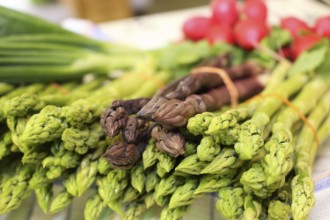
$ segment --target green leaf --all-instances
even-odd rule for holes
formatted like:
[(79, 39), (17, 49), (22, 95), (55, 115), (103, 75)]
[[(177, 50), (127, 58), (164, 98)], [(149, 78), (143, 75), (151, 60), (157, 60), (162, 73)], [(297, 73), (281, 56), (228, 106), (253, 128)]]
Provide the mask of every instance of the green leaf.
[(290, 32), (277, 26), (273, 26), (275, 27), (272, 27), (270, 34), (261, 41), (261, 45), (275, 51), (280, 48), (290, 43), (292, 40), (290, 33)]
[(153, 53), (158, 61), (158, 64), (160, 68), (170, 69), (177, 68), (180, 66), (189, 66), (198, 62), (205, 58), (212, 57), (216, 56), (221, 54), (228, 53), (232, 54), (233, 59), (233, 63), (238, 63), (243, 61), (244, 55), (243, 51), (240, 49), (231, 45), (223, 43), (219, 44), (210, 45), (207, 41), (192, 42), (188, 41), (185, 41), (179, 44), (172, 44), (159, 50), (153, 51)]
[[(261, 46), (272, 51), (274, 51), (274, 54), (280, 48), (290, 43), (292, 40), (290, 33), (286, 30), (283, 29), (279, 27), (273, 26), (275, 27), (272, 27), (271, 31), (268, 36), (263, 39), (260, 43)], [(263, 50), (258, 50), (258, 49), (253, 51), (248, 55), (248, 59), (256, 62), (265, 67), (270, 69), (273, 68), (276, 63), (276, 61), (271, 54), (268, 53)]]
[(314, 71), (323, 63), (324, 63), (327, 52), (329, 49), (329, 41), (327, 40), (322, 40), (322, 41), (309, 50), (303, 52), (294, 63), (289, 71), (289, 75), (293, 76), (291, 75), (306, 73)]

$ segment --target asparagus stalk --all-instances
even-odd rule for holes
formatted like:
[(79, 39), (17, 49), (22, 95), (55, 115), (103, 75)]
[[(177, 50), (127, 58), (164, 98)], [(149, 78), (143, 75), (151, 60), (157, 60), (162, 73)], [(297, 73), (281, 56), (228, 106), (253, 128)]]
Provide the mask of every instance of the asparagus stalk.
[(146, 176), (144, 172), (143, 165), (144, 164), (140, 163), (133, 167), (133, 169), (131, 171), (131, 183), (135, 190), (136, 189), (139, 193), (143, 193), (142, 192), (145, 187)]
[(219, 144), (220, 141), (219, 138), (214, 137), (210, 136), (204, 136), (201, 140), (200, 144), (197, 147), (197, 155), (200, 161), (211, 161), (220, 153), (221, 149), (220, 145)]
[[(251, 119), (244, 122), (241, 127), (241, 130), (238, 137), (238, 141), (234, 146), (236, 151), (239, 155), (240, 159), (245, 160), (249, 160), (257, 155), (264, 144), (263, 135), (263, 131), (265, 127), (269, 122), (271, 116), (282, 106), (282, 101), (276, 97), (269, 96), (265, 98), (261, 104), (255, 111)], [(277, 87), (274, 91), (277, 94), (285, 98), (287, 98), (291, 96), (301, 89), (305, 85), (309, 78), (305, 75), (298, 75), (287, 80)]]
[(154, 139), (150, 139), (149, 143), (146, 147), (142, 155), (143, 165), (145, 170), (146, 169), (156, 164), (157, 160), (157, 156), (156, 156), (159, 150), (156, 148), (155, 141)]
[(216, 205), (217, 209), (225, 218), (230, 219), (235, 219), (239, 217), (243, 212), (244, 208), (243, 209), (244, 203), (244, 192), (243, 188), (239, 187), (224, 187), (219, 190), (219, 199)]
[(125, 192), (124, 192), (122, 197), (121, 200), (122, 203), (128, 204), (132, 202), (133, 202), (140, 197), (142, 193), (141, 193), (134, 188), (133, 186), (129, 185), (125, 190)]
[(176, 172), (181, 172), (193, 175), (200, 175), (205, 167), (206, 167), (208, 163), (204, 161), (202, 161), (198, 158), (197, 154), (193, 154), (185, 158), (179, 163), (175, 169)]
[(199, 194), (211, 192), (215, 192), (219, 191), (220, 188), (229, 186), (229, 185), (235, 181), (234, 175), (235, 176), (237, 172), (234, 169), (232, 172), (225, 175), (214, 175), (208, 174), (210, 175), (204, 175), (200, 178), (198, 187), (196, 189), (194, 192), (195, 195)]
[(158, 185), (155, 189), (155, 195), (154, 193), (155, 200), (158, 205), (165, 205), (160, 201), (165, 201), (162, 199), (166, 198), (166, 196), (170, 195), (175, 192), (176, 188), (184, 183), (184, 179), (182, 177), (171, 174), (169, 177), (165, 178), (162, 178)]
[(0, 213), (3, 214), (19, 207), (23, 199), (27, 197), (31, 192), (32, 191), (28, 189), (28, 183), (33, 171), (33, 166), (31, 165), (24, 165), (24, 167), (21, 163), (16, 169), (15, 175), (13, 177), (6, 179), (1, 180), (3, 181), (1, 185), (0, 204)]
[(148, 171), (145, 184), (146, 192), (148, 192), (148, 193), (155, 189), (156, 185), (160, 182), (160, 178), (157, 174), (157, 171), (155, 170), (153, 170), (149, 172)]
[[(219, 109), (226, 104), (230, 103), (230, 92), (226, 87), (222, 86), (210, 90), (209, 92), (198, 95), (191, 95), (187, 97), (184, 101), (177, 99), (172, 99), (160, 105), (157, 111), (152, 115), (152, 119), (159, 123), (167, 126), (178, 127), (185, 126), (190, 118), (195, 115), (207, 111), (214, 111)], [(246, 79), (237, 80), (234, 83), (238, 93), (238, 98), (245, 99), (254, 95), (261, 91), (264, 87), (263, 77), (258, 78), (254, 76)]]
[(50, 214), (56, 213), (62, 210), (68, 206), (69, 205), (70, 205), (73, 199), (73, 196), (64, 189), (58, 194), (54, 197), (50, 205), (49, 212)]
[(99, 178), (96, 182), (96, 183), (98, 187), (98, 193), (102, 199), (105, 204), (109, 205), (110, 202), (115, 201), (120, 198), (122, 194), (128, 183), (128, 175), (127, 171), (121, 170), (113, 170), (108, 173), (106, 177)]
[(268, 212), (268, 218), (271, 220), (289, 219), (290, 219), (291, 213), (291, 209), (290, 205), (287, 204), (279, 200), (272, 200), (269, 205)]
[(84, 219), (87, 220), (92, 220), (97, 219), (100, 215), (102, 211), (106, 206), (103, 202), (101, 198), (98, 194), (94, 194), (94, 195), (88, 198), (85, 205), (84, 212)]
[[(308, 215), (311, 209), (315, 203), (315, 198), (313, 193), (314, 187), (313, 180), (310, 173), (311, 173), (310, 160), (312, 160), (310, 157), (310, 147), (312, 144), (312, 148), (317, 148), (317, 144), (313, 144), (314, 134), (307, 125), (305, 125), (299, 136), (295, 150), (296, 160), (295, 167), (294, 167), (296, 175), (292, 180), (291, 184), (292, 190), (292, 214), (295, 219), (305, 219)], [(328, 114), (330, 110), (330, 93), (328, 92), (317, 105), (308, 118), (309, 121), (315, 129), (316, 128), (322, 134), (324, 128), (329, 127), (329, 123), (323, 125), (326, 127), (320, 126), (323, 120), (328, 118)], [(326, 135), (319, 137), (321, 141), (329, 134), (325, 133)]]
[(234, 149), (228, 147), (223, 149), (222, 150), (218, 156), (201, 171), (202, 174), (220, 174), (228, 170), (234, 169), (242, 166), (244, 162), (238, 158), (237, 154)]
[[(256, 199), (251, 195), (246, 195), (244, 199), (244, 205), (243, 220), (253, 220), (260, 219), (262, 211), (262, 204)], [(282, 218), (285, 219), (289, 219), (287, 218)]]
[[(275, 141), (274, 145), (271, 143), (265, 145), (266, 154), (263, 158), (262, 163), (266, 173), (267, 177), (267, 185), (277, 181), (281, 176), (285, 176), (291, 169), (293, 165), (293, 154), (294, 148), (292, 145), (292, 139), (291, 135), (287, 135), (284, 129), (291, 130), (292, 126), (295, 122), (299, 120), (298, 114), (291, 108), (285, 110), (278, 116), (278, 120), (273, 126), (273, 135), (269, 142)], [(325, 97), (323, 95), (328, 88), (327, 84), (321, 80), (315, 79), (305, 86), (305, 87), (301, 92), (298, 97), (293, 100), (293, 104), (304, 114), (308, 114), (317, 103), (319, 99), (323, 96), (322, 100), (323, 99), (330, 99), (329, 95)], [(307, 105), (306, 100), (310, 100)], [(278, 146), (280, 148), (275, 148)]]
[(101, 116), (101, 125), (104, 131), (108, 136), (113, 137), (119, 134), (120, 131), (125, 128), (128, 119), (128, 115), (137, 113), (149, 100), (148, 98), (138, 98), (138, 99), (123, 101), (125, 100), (117, 100), (113, 101), (110, 107), (106, 108), (103, 112)]
[(183, 219), (183, 215), (185, 214), (187, 210), (187, 206), (182, 206), (172, 209), (168, 208), (170, 207), (164, 207), (161, 212), (160, 220), (181, 220)]
[(158, 159), (156, 166), (157, 164), (157, 174), (161, 177), (162, 177), (166, 174), (170, 172), (175, 166), (176, 161), (175, 158), (172, 157), (167, 154), (162, 152), (158, 152), (157, 155), (157, 161)]
[(51, 204), (51, 200), (53, 195), (53, 191), (52, 190), (53, 184), (49, 184), (44, 186), (43, 186), (37, 189), (35, 189), (35, 193), (37, 200), (39, 206), (46, 215), (49, 211), (50, 206)]
[(178, 207), (190, 205), (193, 201), (193, 199), (197, 196), (194, 194), (194, 190), (197, 188), (198, 184), (198, 180), (196, 179), (189, 179), (181, 186), (177, 187), (173, 194), (172, 194), (171, 198), (169, 202), (169, 208), (171, 209), (178, 208)]
[(149, 193), (144, 196), (144, 200), (146, 207), (146, 209), (148, 209), (154, 205), (155, 204), (154, 197), (154, 193), (152, 192), (150, 193)]
[[(277, 187), (273, 188), (277, 183), (279, 188), (283, 182), (284, 183), (285, 176), (289, 173), (293, 166), (293, 154), (294, 148), (293, 146), (291, 130), (294, 123), (299, 120), (299, 116), (295, 110), (288, 106), (284, 111), (279, 114), (272, 130), (272, 135), (268, 142), (264, 146), (266, 154), (262, 159), (261, 163), (264, 174), (260, 174), (265, 176), (265, 182), (258, 182), (266, 187), (271, 186), (269, 192), (274, 191)], [(316, 79), (308, 83), (305, 87), (293, 101), (293, 104), (300, 110), (302, 114), (307, 114), (322, 96), (328, 87), (322, 80)], [(253, 175), (244, 175), (243, 183), (244, 187), (252, 189), (255, 185), (255, 179), (252, 179)], [(253, 190), (254, 192), (259, 191), (259, 186)], [(311, 100), (307, 105), (305, 100)], [(248, 185), (250, 181), (252, 185)], [(258, 170), (260, 173), (259, 167)]]
[(211, 112), (205, 112), (198, 114), (188, 120), (187, 127), (188, 131), (192, 134), (197, 136), (198, 135), (204, 135), (206, 131), (207, 131), (209, 127), (211, 122), (215, 116), (215, 114)]
[(6, 156), (10, 154), (11, 148), (11, 147), (13, 144), (11, 137), (11, 132), (7, 131), (8, 132), (4, 133), (0, 139), (0, 159), (1, 159)]
[(106, 175), (109, 171), (110, 173), (111, 168), (110, 164), (109, 164), (105, 158), (106, 157), (100, 157), (98, 160), (97, 169), (98, 173), (104, 175)]
[(79, 154), (86, 154), (89, 149), (95, 148), (97, 144), (103, 136), (103, 133), (101, 128), (98, 123), (95, 123), (89, 126), (85, 126), (82, 128), (78, 128), (70, 127), (65, 129), (62, 134), (61, 139), (63, 143), (65, 149), (69, 150), (70, 151), (74, 151)]
[(126, 220), (136, 220), (140, 219), (138, 218), (146, 209), (146, 207), (144, 203), (142, 202), (136, 202), (129, 204), (126, 210), (125, 211), (125, 215), (123, 219)]
[(173, 157), (177, 157), (180, 155), (184, 154), (184, 146), (185, 142), (184, 138), (182, 134), (178, 132), (173, 130), (169, 130), (164, 127), (160, 125), (155, 125), (152, 130), (151, 135), (156, 141), (156, 145), (159, 150), (168, 154)]

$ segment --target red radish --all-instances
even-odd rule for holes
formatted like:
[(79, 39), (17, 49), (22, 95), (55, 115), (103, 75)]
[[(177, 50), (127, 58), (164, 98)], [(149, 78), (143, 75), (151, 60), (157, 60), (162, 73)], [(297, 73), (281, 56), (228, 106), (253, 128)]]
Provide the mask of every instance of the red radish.
[(197, 16), (189, 19), (184, 23), (182, 28), (184, 35), (186, 38), (191, 40), (196, 41), (203, 39), (205, 37), (206, 33), (209, 28), (211, 24), (211, 22), (209, 18), (201, 16)]
[(330, 16), (324, 16), (326, 17), (321, 17), (318, 19), (317, 20), (314, 27), (315, 32), (320, 35), (326, 37), (330, 38)]
[(293, 57), (293, 59), (295, 59), (304, 51), (309, 49), (321, 40), (322, 38), (321, 36), (314, 34), (309, 34), (311, 35), (306, 35), (295, 39), (292, 45), (291, 46), (291, 53)]
[(297, 18), (293, 17), (288, 17), (281, 20), (281, 27), (288, 30), (293, 38), (296, 38), (302, 35), (303, 32), (310, 32), (311, 30), (309, 26), (303, 21)]
[(212, 19), (214, 22), (223, 26), (231, 26), (235, 24), (238, 19), (238, 11), (236, 5), (236, 1), (234, 0), (213, 0), (211, 3), (212, 15)]
[(288, 59), (289, 60), (293, 59), (292, 58), (290, 47), (286, 46), (287, 47), (284, 47), (278, 50), (278, 54)]
[(269, 30), (265, 23), (261, 21), (246, 19), (247, 20), (242, 20), (237, 23), (234, 29), (234, 34), (236, 41), (238, 45), (248, 50), (253, 49), (258, 42), (264, 37), (268, 34)]
[(221, 42), (225, 42), (231, 44), (235, 43), (234, 42), (234, 37), (232, 31), (232, 29), (226, 26), (221, 26), (213, 25), (209, 30), (207, 33), (206, 37), (207, 39), (210, 43)]
[(263, 0), (247, 0), (243, 5), (243, 13), (246, 17), (250, 19), (254, 19), (266, 22), (267, 16), (267, 7)]

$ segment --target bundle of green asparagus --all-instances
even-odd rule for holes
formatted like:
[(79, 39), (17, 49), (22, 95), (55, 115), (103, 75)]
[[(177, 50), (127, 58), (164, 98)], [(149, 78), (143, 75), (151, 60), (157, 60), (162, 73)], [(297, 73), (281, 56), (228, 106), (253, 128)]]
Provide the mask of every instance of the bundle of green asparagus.
[[(139, 98), (142, 105), (161, 87), (171, 80), (176, 79), (187, 73), (192, 66), (205, 59), (229, 52), (228, 47), (219, 46), (212, 47), (204, 42), (196, 43), (185, 43), (177, 46), (171, 45), (167, 48), (145, 53), (130, 69), (130, 71), (117, 72), (118, 78), (110, 78), (96, 74), (89, 74), (82, 79), (70, 80), (60, 83), (47, 82), (29, 84), (24, 78), (17, 77), (25, 83), (18, 84), (0, 83), (0, 103), (2, 107), (0, 111), (1, 136), (0, 143), (0, 162), (1, 166), (0, 181), (0, 214), (6, 213), (19, 207), (24, 199), (34, 193), (41, 208), (45, 213), (56, 213), (69, 206), (75, 197), (81, 196), (88, 190), (96, 186), (102, 198), (95, 196), (93, 202), (98, 201), (103, 203), (97, 210), (101, 210), (106, 205), (109, 198), (103, 198), (102, 193), (111, 192), (112, 189), (108, 189), (108, 182), (113, 180), (110, 167), (102, 156), (109, 145), (113, 145), (122, 138), (107, 138), (99, 124), (100, 116), (105, 108), (114, 100), (127, 100)], [(177, 61), (175, 65), (166, 65), (166, 56), (174, 48), (181, 53), (176, 54)], [(143, 120), (132, 120), (128, 123), (142, 133), (148, 133)], [(132, 133), (128, 130), (124, 133), (127, 140), (139, 138), (142, 140), (143, 135)], [(203, 53), (187, 58), (190, 53), (197, 49), (201, 49)], [(112, 202), (112, 209), (121, 210), (121, 206)], [(129, 172), (118, 173), (121, 179), (126, 178)], [(54, 193), (58, 186), (62, 189), (60, 193)], [(50, 81), (55, 78), (44, 76)], [(117, 102), (118, 109), (123, 103)], [(39, 73), (32, 76), (38, 78)], [(119, 144), (116, 149), (121, 150)], [(98, 211), (91, 211), (96, 215)], [(87, 204), (92, 205), (95, 203), (89, 202)], [(92, 215), (87, 217), (94, 219)], [(141, 147), (146, 144), (142, 143)]]

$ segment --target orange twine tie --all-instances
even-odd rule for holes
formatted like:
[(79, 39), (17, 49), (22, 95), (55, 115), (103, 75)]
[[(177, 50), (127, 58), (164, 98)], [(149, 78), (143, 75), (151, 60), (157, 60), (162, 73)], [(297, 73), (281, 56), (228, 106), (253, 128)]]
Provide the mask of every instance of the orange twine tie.
[(159, 88), (161, 88), (165, 87), (165, 83), (164, 82), (153, 75), (143, 74), (145, 73), (140, 73), (139, 72), (138, 77), (145, 80), (150, 80), (154, 82)]
[(68, 94), (70, 91), (66, 88), (57, 83), (52, 83), (51, 86), (52, 86), (57, 89), (57, 90), (63, 94)]
[(298, 107), (297, 107), (290, 101), (286, 98), (276, 93), (270, 93), (268, 94), (260, 94), (253, 97), (244, 102), (246, 102), (247, 103), (256, 99), (258, 99), (268, 97), (275, 97), (281, 101), (289, 107), (294, 110), (303, 122), (303, 123), (309, 127), (312, 132), (314, 136), (314, 140), (316, 141), (318, 148), (320, 144), (319, 138), (318, 138), (316, 129), (314, 127), (308, 120)]
[(238, 103), (238, 100), (239, 96), (237, 88), (232, 80), (226, 71), (220, 68), (212, 67), (208, 67), (204, 66), (206, 67), (200, 67), (196, 68), (191, 71), (191, 74), (210, 73), (213, 73), (218, 74), (223, 81), (227, 89), (228, 89), (231, 101), (231, 107), (236, 107)]

